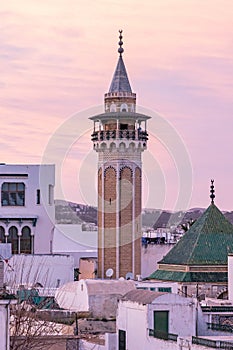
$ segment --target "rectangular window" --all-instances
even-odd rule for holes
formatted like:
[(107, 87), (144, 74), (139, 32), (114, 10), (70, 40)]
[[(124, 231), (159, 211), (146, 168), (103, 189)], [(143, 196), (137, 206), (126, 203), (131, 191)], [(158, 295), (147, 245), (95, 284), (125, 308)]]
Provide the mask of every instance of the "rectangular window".
[(166, 339), (168, 338), (168, 316), (169, 312), (167, 311), (154, 311), (154, 335), (159, 338)]
[(48, 201), (49, 205), (52, 205), (54, 201), (54, 196), (53, 189), (54, 189), (53, 185), (49, 185)]
[(188, 295), (187, 290), (187, 286), (182, 286), (182, 295), (186, 297), (187, 297), (187, 293)]
[(170, 287), (159, 287), (158, 290), (160, 292), (166, 292), (171, 293), (172, 292)]
[(6, 182), (2, 184), (1, 193), (1, 205), (4, 206), (24, 206), (25, 204), (25, 184), (23, 183)]
[(40, 189), (37, 189), (36, 196), (36, 204), (40, 204)]
[(119, 330), (118, 336), (119, 338), (119, 345), (118, 350), (126, 350), (126, 331), (123, 330)]

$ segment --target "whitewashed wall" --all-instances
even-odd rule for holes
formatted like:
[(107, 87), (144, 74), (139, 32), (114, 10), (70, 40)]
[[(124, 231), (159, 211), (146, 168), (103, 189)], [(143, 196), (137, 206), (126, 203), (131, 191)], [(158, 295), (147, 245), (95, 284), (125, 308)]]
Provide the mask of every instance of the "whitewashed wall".
[(153, 316), (154, 310), (164, 310), (169, 311), (169, 327), (168, 332), (170, 333), (177, 334), (184, 337), (194, 336), (196, 335), (197, 319), (197, 305), (195, 300), (191, 298), (187, 298), (174, 294), (169, 293), (161, 296), (155, 299), (153, 303), (148, 305), (148, 324), (149, 328), (153, 329)]
[(154, 310), (164, 310), (169, 311), (169, 333), (177, 334), (184, 337), (190, 337), (196, 334), (196, 318), (197, 312), (196, 305), (193, 299), (189, 298), (185, 298), (175, 294), (168, 293), (157, 297), (151, 304), (145, 305), (130, 301), (119, 301), (119, 304), (117, 318), (117, 334), (119, 329), (126, 331), (127, 350), (142, 349), (148, 350), (157, 349), (163, 350), (176, 349), (180, 349), (175, 341), (165, 341), (157, 339), (149, 335), (149, 329), (153, 329), (153, 314)]
[(66, 284), (58, 289), (55, 295), (56, 300), (60, 307), (70, 311), (75, 311), (89, 312), (89, 297), (86, 282), (82, 280), (78, 281), (72, 282)]
[(170, 288), (172, 293), (178, 294), (179, 284), (176, 282), (171, 282), (173, 281), (167, 282), (165, 282), (153, 280), (149, 280), (145, 281), (136, 281), (135, 284), (137, 289), (145, 289), (155, 291), (159, 291), (159, 288)]
[(82, 350), (107, 350), (105, 346), (106, 345), (102, 345), (94, 343), (93, 343), (89, 341), (83, 340), (85, 339), (80, 339), (79, 344), (79, 349)]
[(10, 304), (15, 304), (17, 301), (13, 299), (3, 300), (0, 299), (0, 349), (3, 350), (10, 350), (10, 342), (9, 344), (10, 338), (10, 332), (9, 328), (10, 316)]
[(7, 350), (9, 349), (9, 342), (8, 325), (8, 307), (6, 306), (9, 301), (2, 301), (0, 300), (0, 340), (0, 349)]
[(34, 283), (40, 283), (43, 287), (48, 288), (55, 288), (71, 281), (73, 281), (74, 277), (74, 262), (72, 257), (64, 255), (15, 255), (4, 265), (5, 269), (4, 274), (4, 281), (8, 286), (12, 288), (16, 288), (20, 285), (31, 286), (36, 284)]

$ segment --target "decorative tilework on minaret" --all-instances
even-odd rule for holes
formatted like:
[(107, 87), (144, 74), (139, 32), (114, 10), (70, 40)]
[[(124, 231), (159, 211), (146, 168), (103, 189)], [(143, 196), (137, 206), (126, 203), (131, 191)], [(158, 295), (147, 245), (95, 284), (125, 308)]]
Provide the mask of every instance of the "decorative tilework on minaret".
[(122, 31), (119, 31), (119, 57), (117, 65), (110, 87), (109, 92), (105, 94), (105, 113), (90, 118), (94, 123), (94, 130), (92, 134), (92, 138), (94, 150), (98, 153), (98, 186), (98, 278), (105, 278), (107, 269), (113, 269), (113, 278), (131, 276), (134, 278), (141, 273), (141, 159), (141, 153), (146, 149), (148, 137), (146, 126), (147, 121), (150, 117), (142, 114), (136, 113), (136, 94), (132, 92), (122, 56), (123, 52)]

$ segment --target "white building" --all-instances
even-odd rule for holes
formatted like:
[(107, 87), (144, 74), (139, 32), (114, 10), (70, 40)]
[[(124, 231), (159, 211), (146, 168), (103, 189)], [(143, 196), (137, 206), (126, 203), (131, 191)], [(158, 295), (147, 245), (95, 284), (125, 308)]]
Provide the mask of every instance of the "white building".
[(80, 263), (80, 258), (97, 258), (98, 232), (96, 231), (82, 231), (82, 225), (60, 224), (56, 224), (55, 227), (53, 237), (52, 252), (55, 254), (67, 254), (73, 256), (74, 260), (74, 266), (78, 268)]
[[(142, 349), (151, 350), (156, 348), (161, 350), (170, 349), (176, 349), (177, 335), (184, 337), (190, 337), (196, 334), (196, 328), (197, 306), (194, 300), (190, 298), (185, 298), (175, 294), (137, 290), (133, 290), (126, 294), (123, 299), (119, 301), (117, 320), (117, 328), (119, 349), (126, 349), (130, 350), (137, 349)], [(159, 338), (163, 338), (164, 343), (164, 347), (160, 347), (156, 340), (155, 335)], [(171, 340), (171, 347), (169, 347), (169, 342), (165, 340)]]
[(179, 283), (167, 281), (169, 282), (151, 281), (146, 280), (144, 281), (136, 281), (135, 284), (137, 289), (142, 290), (146, 290), (159, 292), (163, 292), (179, 294), (179, 288), (178, 284)]
[(51, 253), (52, 245), (52, 235), (54, 227), (55, 215), (54, 195), (55, 175), (55, 165), (12, 165), (0, 164), (0, 184), (1, 190), (0, 213), (0, 241), (3, 243), (12, 243), (12, 254), (35, 254), (33, 253), (46, 254)]
[(19, 255), (13, 255), (4, 265), (4, 282), (14, 294), (23, 286), (26, 288), (41, 287), (43, 293), (53, 296), (57, 288), (73, 280), (74, 278), (74, 260), (72, 256), (61, 254), (63, 255), (55, 254), (36, 254), (32, 255), (21, 254)]
[(91, 279), (89, 280), (82, 280), (75, 282), (70, 282), (58, 289), (55, 295), (56, 300), (61, 308), (77, 312), (88, 312), (92, 318), (115, 318), (116, 314), (118, 299), (131, 290), (136, 289), (134, 281), (130, 280), (95, 280)]

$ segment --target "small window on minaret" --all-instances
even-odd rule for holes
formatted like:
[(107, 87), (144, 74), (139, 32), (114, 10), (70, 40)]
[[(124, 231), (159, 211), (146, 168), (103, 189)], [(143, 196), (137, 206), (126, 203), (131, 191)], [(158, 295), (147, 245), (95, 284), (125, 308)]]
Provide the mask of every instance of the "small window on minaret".
[(110, 112), (116, 112), (116, 106), (113, 102), (110, 106)]
[(122, 124), (121, 122), (120, 126), (120, 130), (127, 130), (128, 128), (128, 124)]
[(111, 205), (111, 197), (109, 200), (109, 204)]
[(123, 112), (128, 112), (128, 108), (127, 103), (126, 105), (125, 103), (121, 105), (120, 111)]

